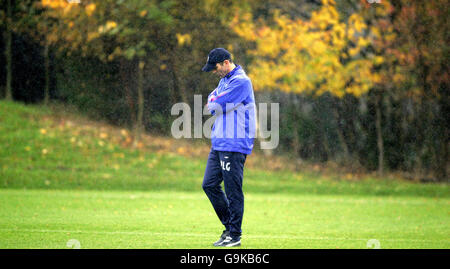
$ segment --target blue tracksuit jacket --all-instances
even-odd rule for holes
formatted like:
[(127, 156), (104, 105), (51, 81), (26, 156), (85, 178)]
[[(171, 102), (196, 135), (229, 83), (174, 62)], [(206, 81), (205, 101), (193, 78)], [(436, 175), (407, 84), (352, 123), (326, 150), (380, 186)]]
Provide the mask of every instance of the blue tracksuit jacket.
[(254, 144), (254, 140), (256, 132), (256, 111), (254, 94), (252, 84), (242, 67), (238, 65), (229, 73), (225, 77), (221, 79), (217, 87), (208, 97), (208, 109), (216, 118), (212, 130), (211, 137), (213, 150), (221, 151), (238, 152), (246, 154), (251, 154)]

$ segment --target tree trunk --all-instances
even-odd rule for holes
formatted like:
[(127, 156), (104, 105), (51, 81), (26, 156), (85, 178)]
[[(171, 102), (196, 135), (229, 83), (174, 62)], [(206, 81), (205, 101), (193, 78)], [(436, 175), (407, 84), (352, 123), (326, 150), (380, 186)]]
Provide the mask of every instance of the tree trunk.
[(297, 158), (300, 156), (301, 147), (299, 133), (299, 126), (298, 122), (299, 120), (298, 111), (298, 107), (300, 107), (301, 106), (296, 106), (296, 101), (297, 103), (298, 99), (295, 93), (291, 93), (291, 97), (290, 99), (292, 106), (292, 111), (293, 123), (292, 121), (293, 127), (293, 135), (292, 148)]
[[(331, 158), (332, 154), (330, 147), (330, 146), (326, 130), (322, 129), (323, 131), (321, 132), (322, 144), (324, 149), (324, 153), (325, 155), (323, 159), (325, 161), (327, 161)], [(324, 126), (323, 124), (320, 125)]]
[(450, 182), (450, 178), (448, 178), (448, 169), (450, 169), (450, 161), (449, 157), (450, 143), (449, 137), (450, 133), (450, 119), (448, 115), (450, 115), (450, 101), (448, 83), (442, 83), (439, 85), (438, 92), (441, 98), (436, 98), (437, 100), (431, 103), (435, 108), (435, 118), (432, 123), (434, 131), (433, 137), (435, 141), (432, 146), (436, 161), (435, 162), (434, 172), (434, 176), (437, 181), (444, 182)]
[(5, 50), (6, 64), (6, 91), (5, 96), (6, 100), (12, 101), (13, 100), (12, 93), (12, 32), (11, 25), (12, 15), (12, 11), (11, 0), (7, 0), (7, 16), (6, 27), (5, 40), (6, 46)]
[(143, 79), (144, 81), (143, 75), (143, 71), (145, 66), (145, 62), (143, 60), (139, 60), (138, 65), (138, 78), (137, 85), (138, 101), (138, 105), (137, 118), (135, 128), (135, 132), (134, 147), (137, 147), (140, 140), (143, 129), (143, 120), (144, 104), (144, 100)]
[(336, 130), (340, 144), (344, 153), (344, 162), (346, 163), (348, 162), (350, 158), (350, 154), (348, 146), (345, 140), (345, 137), (340, 125), (340, 117), (338, 111), (338, 102), (341, 102), (338, 100), (334, 106), (333, 104), (333, 113), (336, 123), (337, 127)]
[(376, 102), (375, 106), (376, 110), (376, 131), (377, 137), (378, 157), (378, 173), (380, 176), (383, 175), (384, 171), (384, 146), (382, 134), (381, 113), (381, 102), (382, 98), (381, 93), (380, 95), (376, 97)]
[(177, 93), (178, 93), (181, 98), (181, 101), (185, 103), (189, 104), (185, 89), (185, 85), (181, 79), (180, 78), (180, 69), (179, 71), (180, 66), (175, 62), (176, 56), (176, 52), (173, 52), (172, 56), (174, 56), (169, 59), (169, 62), (171, 70), (173, 83), (174, 87), (174, 92), (175, 90), (174, 96), (177, 96), (176, 92)]
[(50, 93), (49, 89), (50, 85), (50, 72), (49, 68), (50, 63), (49, 54), (49, 45), (45, 43), (44, 52), (45, 71), (45, 79), (44, 98), (44, 104), (46, 107), (49, 103), (50, 97)]
[(127, 104), (129, 109), (130, 123), (132, 129), (136, 124), (136, 116), (135, 103), (133, 94), (131, 86), (132, 86), (131, 81), (132, 81), (130, 77), (131, 76), (130, 67), (130, 61), (123, 59), (120, 62), (120, 70), (121, 84), (123, 85), (125, 101)]

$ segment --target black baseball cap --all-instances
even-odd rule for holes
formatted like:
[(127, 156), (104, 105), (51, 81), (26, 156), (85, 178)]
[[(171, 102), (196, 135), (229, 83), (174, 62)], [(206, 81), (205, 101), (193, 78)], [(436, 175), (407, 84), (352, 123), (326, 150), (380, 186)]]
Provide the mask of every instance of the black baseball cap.
[(231, 55), (226, 49), (222, 48), (216, 48), (212, 50), (211, 50), (208, 56), (207, 61), (207, 62), (202, 69), (202, 71), (207, 72), (209, 72), (215, 69), (217, 63), (221, 63), (225, 60), (231, 60)]

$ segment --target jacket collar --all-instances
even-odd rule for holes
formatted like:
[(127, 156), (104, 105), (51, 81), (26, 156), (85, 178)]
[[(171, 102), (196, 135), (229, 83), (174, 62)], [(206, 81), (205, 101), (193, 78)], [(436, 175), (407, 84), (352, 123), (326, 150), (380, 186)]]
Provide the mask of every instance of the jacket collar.
[(236, 72), (237, 71), (241, 69), (242, 69), (240, 65), (237, 65), (236, 67), (225, 76), (225, 78), (229, 78), (235, 74)]

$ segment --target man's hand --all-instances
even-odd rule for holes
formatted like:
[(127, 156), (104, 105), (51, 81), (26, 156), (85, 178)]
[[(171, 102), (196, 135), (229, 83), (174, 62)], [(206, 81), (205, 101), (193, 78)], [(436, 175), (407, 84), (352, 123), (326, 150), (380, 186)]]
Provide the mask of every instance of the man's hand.
[(209, 112), (213, 115), (215, 114), (215, 111), (213, 111), (217, 108), (214, 104), (213, 106), (213, 100), (217, 97), (217, 93), (216, 90), (214, 90), (209, 94), (208, 99), (207, 107)]

